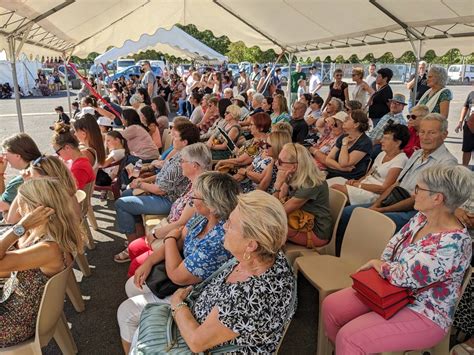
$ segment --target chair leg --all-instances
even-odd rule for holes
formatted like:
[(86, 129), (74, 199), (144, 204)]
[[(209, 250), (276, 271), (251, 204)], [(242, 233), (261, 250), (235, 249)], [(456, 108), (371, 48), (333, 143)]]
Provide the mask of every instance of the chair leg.
[(87, 277), (91, 275), (91, 271), (89, 265), (86, 255), (83, 253), (78, 253), (75, 259), (77, 264), (82, 272), (84, 277)]
[(98, 228), (98, 226), (93, 209), (91, 205), (90, 204), (87, 213), (87, 218), (89, 222), (90, 223), (93, 230), (97, 230)]
[(67, 281), (66, 292), (75, 310), (80, 313), (84, 311), (85, 310), (85, 306), (79, 286), (72, 270), (69, 276)]
[(76, 344), (68, 327), (67, 321), (63, 312), (61, 318), (59, 318), (54, 335), (54, 338), (59, 347), (61, 351), (64, 355), (77, 354), (78, 350)]
[(92, 250), (93, 249), (95, 249), (95, 242), (89, 225), (86, 218), (83, 218), (82, 223), (83, 227), (85, 230), (87, 238), (88, 244), (88, 248)]
[(318, 324), (317, 347), (317, 355), (330, 355), (331, 353), (329, 352), (330, 347), (328, 346), (328, 342), (329, 342), (324, 332), (324, 326), (322, 314), (322, 303), (325, 298), (328, 294), (321, 290), (318, 290), (319, 294), (319, 299), (318, 320)]

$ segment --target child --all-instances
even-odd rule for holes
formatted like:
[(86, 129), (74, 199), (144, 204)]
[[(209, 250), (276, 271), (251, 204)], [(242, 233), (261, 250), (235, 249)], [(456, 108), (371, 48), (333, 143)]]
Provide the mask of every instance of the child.
[[(107, 149), (109, 153), (104, 163), (98, 171), (96, 179), (96, 185), (101, 186), (110, 186), (115, 178), (116, 178), (119, 171), (119, 165), (112, 165), (121, 161), (129, 153), (127, 143), (125, 139), (120, 132), (111, 130), (105, 133), (105, 144)], [(99, 199), (104, 200), (107, 194), (107, 191), (102, 191)]]
[(64, 110), (62, 106), (57, 106), (55, 109), (55, 111), (58, 115), (59, 116), (57, 121), (56, 121), (57, 123), (62, 122), (65, 124), (69, 125), (70, 124), (70, 120), (69, 116), (65, 113), (64, 114)]
[(81, 110), (79, 108), (79, 103), (76, 101), (71, 104), (71, 105), (73, 113), (72, 116), (73, 120), (77, 120), (79, 117)]
[(299, 79), (298, 82), (297, 99), (300, 100), (303, 95), (306, 91), (306, 80), (304, 79)]

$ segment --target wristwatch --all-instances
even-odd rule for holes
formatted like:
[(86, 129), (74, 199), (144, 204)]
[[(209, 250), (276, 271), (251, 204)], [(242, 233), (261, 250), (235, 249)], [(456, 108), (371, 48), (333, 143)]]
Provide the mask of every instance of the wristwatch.
[(18, 237), (22, 237), (26, 232), (26, 230), (23, 225), (19, 224), (16, 224), (13, 228), (13, 233)]

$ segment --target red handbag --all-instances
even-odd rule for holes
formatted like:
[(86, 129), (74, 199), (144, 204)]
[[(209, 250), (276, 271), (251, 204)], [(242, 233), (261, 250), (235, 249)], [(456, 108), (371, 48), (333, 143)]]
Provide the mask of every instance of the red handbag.
[[(360, 271), (349, 276), (353, 279), (352, 288), (358, 292), (356, 294), (361, 301), (371, 309), (386, 319), (390, 318), (409, 303), (413, 303), (416, 294), (440, 284), (440, 282), (436, 282), (422, 288), (416, 290), (412, 290), (408, 288), (393, 285), (387, 280), (381, 277), (379, 273), (373, 268)], [(391, 259), (392, 262), (398, 249), (409, 236), (399, 241), (395, 247)]]

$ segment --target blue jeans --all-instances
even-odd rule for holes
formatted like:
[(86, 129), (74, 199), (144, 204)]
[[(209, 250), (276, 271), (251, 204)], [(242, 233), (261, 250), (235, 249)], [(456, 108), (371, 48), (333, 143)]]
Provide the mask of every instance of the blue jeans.
[(178, 103), (178, 109), (177, 114), (180, 115), (185, 115), (186, 113), (186, 100), (181, 98), (179, 98)]
[(187, 100), (186, 103), (186, 109), (187, 113), (186, 116), (189, 117), (190, 117), (193, 111), (193, 106), (189, 100)]
[(151, 195), (141, 196), (132, 196), (132, 190), (129, 189), (123, 192), (121, 197), (115, 202), (115, 206), (117, 214), (117, 230), (122, 233), (131, 234), (135, 232), (135, 223), (140, 223), (142, 214), (152, 214), (167, 215), (170, 211), (172, 203), (166, 196)]
[[(360, 205), (352, 205), (345, 207), (341, 216), (338, 227), (336, 235), (336, 255), (340, 257), (340, 253), (344, 236), (344, 234), (353, 211), (357, 207), (363, 207), (368, 208), (373, 204), (362, 204)], [(396, 232), (402, 228), (418, 211), (412, 210), (413, 211), (393, 212), (388, 212), (383, 214), (388, 217), (394, 221), (396, 225)]]

